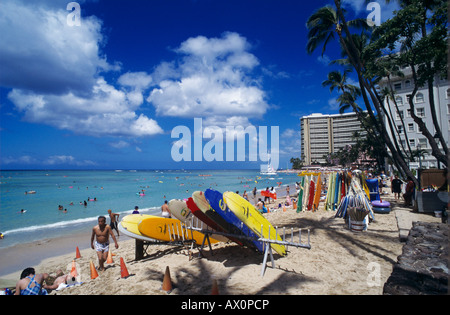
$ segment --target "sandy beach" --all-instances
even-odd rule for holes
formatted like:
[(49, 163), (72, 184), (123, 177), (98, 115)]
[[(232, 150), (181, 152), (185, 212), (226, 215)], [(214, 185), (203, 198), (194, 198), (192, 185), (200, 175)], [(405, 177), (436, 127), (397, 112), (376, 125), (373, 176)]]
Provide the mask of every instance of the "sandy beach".
[[(61, 269), (69, 273), (77, 245), (80, 249), (82, 257), (76, 261), (82, 284), (57, 291), (51, 291), (53, 295), (167, 295), (161, 289), (166, 267), (169, 267), (173, 286), (172, 295), (210, 295), (214, 279), (217, 281), (219, 294), (240, 295), (281, 294), (286, 295), (345, 295), (362, 294), (377, 295), (382, 294), (384, 284), (390, 275), (404, 244), (400, 242), (395, 210), (398, 204), (390, 194), (382, 198), (391, 202), (393, 209), (389, 214), (377, 214), (366, 232), (351, 232), (342, 218), (334, 218), (336, 212), (323, 210), (323, 201), (318, 211), (297, 213), (292, 209), (280, 210), (266, 214), (266, 218), (281, 231), (285, 227), (287, 232), (294, 228), (295, 240), (298, 240), (298, 229), (302, 228), (302, 242), (307, 243), (307, 232), (309, 228), (311, 249), (289, 247), (287, 256), (281, 257), (275, 254), (275, 268), (271, 268), (269, 262), (263, 278), (260, 274), (264, 255), (233, 243), (223, 243), (213, 244), (211, 252), (207, 247), (204, 251), (204, 258), (198, 258), (198, 249), (193, 249), (190, 256), (189, 248), (166, 245), (151, 245), (147, 250), (148, 256), (140, 261), (135, 261), (135, 240), (123, 236), (119, 237), (119, 250), (113, 247), (114, 263), (109, 265), (105, 271), (99, 271), (99, 278), (90, 280), (90, 260), (97, 266), (98, 262), (95, 251), (89, 248), (90, 232), (61, 240), (51, 240), (38, 244), (27, 244), (11, 249), (7, 256), (3, 254), (2, 260), (10, 262), (25, 261), (34, 255), (41, 258), (44, 253), (54, 253), (35, 265), (31, 265), (39, 273), (46, 272), (52, 274)], [(2, 285), (17, 282), (23, 267), (2, 277)], [(120, 257), (124, 259), (129, 274), (129, 278), (121, 278)], [(426, 220), (439, 221), (430, 215), (425, 215)], [(55, 255), (62, 250), (71, 251), (67, 254)]]

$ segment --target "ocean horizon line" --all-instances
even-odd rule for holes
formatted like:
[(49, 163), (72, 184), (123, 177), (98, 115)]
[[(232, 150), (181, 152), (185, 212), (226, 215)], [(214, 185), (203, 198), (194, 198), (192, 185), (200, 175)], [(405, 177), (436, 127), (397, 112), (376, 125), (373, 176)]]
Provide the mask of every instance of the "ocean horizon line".
[[(235, 168), (225, 169), (227, 168), (207, 169), (185, 168), (181, 169), (175, 168), (141, 168), (143, 169), (137, 168), (100, 168), (96, 169), (92, 168), (86, 169), (73, 169), (69, 168), (53, 169), (49, 169), (45, 168), (41, 169), (35, 168), (30, 169), (0, 169), (0, 172), (5, 171), (225, 171), (234, 170), (238, 171), (240, 170), (257, 171), (261, 171), (257, 168)], [(279, 170), (285, 170), (280, 168)]]

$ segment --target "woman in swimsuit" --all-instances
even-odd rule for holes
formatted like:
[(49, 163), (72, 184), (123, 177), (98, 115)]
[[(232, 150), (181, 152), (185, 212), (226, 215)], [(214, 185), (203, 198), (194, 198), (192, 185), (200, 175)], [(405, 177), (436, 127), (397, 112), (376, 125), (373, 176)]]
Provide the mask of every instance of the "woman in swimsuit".
[(49, 276), (46, 273), (42, 274), (35, 274), (35, 269), (30, 267), (22, 271), (21, 278), (16, 285), (15, 295), (47, 295), (47, 291), (43, 288), (43, 284), (44, 280)]

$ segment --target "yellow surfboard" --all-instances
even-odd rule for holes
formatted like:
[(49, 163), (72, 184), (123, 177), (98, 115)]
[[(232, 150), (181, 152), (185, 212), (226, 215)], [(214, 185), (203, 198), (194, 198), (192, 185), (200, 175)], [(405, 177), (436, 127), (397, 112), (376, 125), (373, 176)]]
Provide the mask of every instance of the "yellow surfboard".
[[(192, 231), (189, 229), (177, 219), (167, 218), (153, 216), (144, 219), (138, 224), (139, 232), (147, 237), (167, 242), (171, 241), (194, 240), (198, 244), (202, 244), (204, 239), (205, 235), (197, 231)], [(210, 243), (218, 243), (217, 240), (210, 237)]]
[[(224, 192), (223, 197), (230, 210), (245, 224), (256, 234), (261, 237), (268, 239), (269, 237), (269, 226), (272, 226), (270, 222), (249, 202), (240, 196), (232, 192)], [(272, 243), (271, 246), (277, 253), (283, 256), (286, 254), (286, 250), (284, 246), (278, 244)], [(275, 240), (282, 241), (281, 237), (277, 235), (274, 227), (270, 227), (270, 239)], [(261, 226), (263, 226), (262, 230), (263, 235), (261, 235)]]
[(131, 214), (124, 217), (119, 224), (119, 228), (120, 232), (130, 237), (137, 239), (150, 241), (154, 241), (154, 239), (152, 239), (148, 238), (141, 233), (138, 228), (138, 224), (144, 219), (149, 217), (153, 217), (151, 215), (135, 214)]

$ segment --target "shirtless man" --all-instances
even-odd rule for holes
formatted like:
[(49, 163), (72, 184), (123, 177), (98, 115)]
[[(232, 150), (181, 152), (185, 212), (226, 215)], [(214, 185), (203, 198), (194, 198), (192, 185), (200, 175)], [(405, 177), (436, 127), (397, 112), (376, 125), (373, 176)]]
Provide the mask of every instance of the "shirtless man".
[[(103, 271), (105, 270), (104, 263), (107, 259), (108, 254), (109, 250), (109, 236), (111, 235), (115, 243), (115, 248), (118, 249), (118, 244), (110, 226), (106, 224), (106, 219), (103, 215), (98, 218), (98, 225), (95, 226), (92, 231), (91, 242), (91, 247), (96, 250), (99, 261), (99, 270)], [(94, 242), (94, 238), (96, 238), (95, 245)]]
[(113, 231), (115, 229), (117, 232), (117, 236), (120, 236), (118, 228), (118, 222), (119, 214), (115, 213), (112, 213), (111, 209), (109, 209), (108, 212), (110, 219), (110, 226)]
[(165, 202), (161, 207), (162, 213), (162, 217), (169, 218), (171, 217), (171, 214), (169, 209), (167, 200), (165, 200)]

